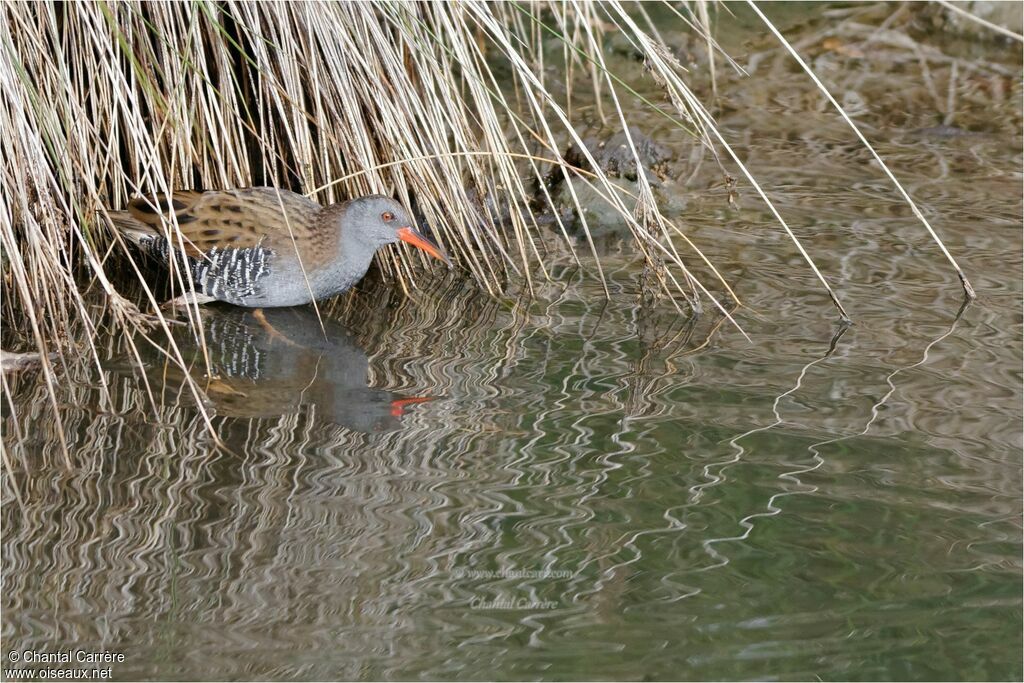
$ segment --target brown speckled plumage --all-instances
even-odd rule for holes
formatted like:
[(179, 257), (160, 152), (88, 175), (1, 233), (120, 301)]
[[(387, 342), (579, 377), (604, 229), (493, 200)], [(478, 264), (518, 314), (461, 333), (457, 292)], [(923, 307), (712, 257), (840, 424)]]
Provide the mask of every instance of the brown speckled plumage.
[(194, 258), (216, 247), (239, 249), (261, 247), (280, 253), (298, 246), (307, 266), (313, 268), (320, 266), (335, 252), (339, 236), (338, 230), (326, 224), (346, 205), (322, 206), (300, 195), (271, 188), (248, 188), (244, 189), (203, 192), (187, 191), (175, 192), (169, 204), (163, 194), (155, 198), (137, 197), (129, 203), (127, 214), (116, 214), (114, 223), (127, 229), (142, 229), (153, 234), (163, 234), (162, 222), (173, 213), (180, 227), (186, 253)]

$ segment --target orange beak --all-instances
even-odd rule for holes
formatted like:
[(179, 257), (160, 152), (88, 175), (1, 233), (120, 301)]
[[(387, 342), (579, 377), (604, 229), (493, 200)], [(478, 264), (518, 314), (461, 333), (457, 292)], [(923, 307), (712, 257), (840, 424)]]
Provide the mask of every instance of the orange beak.
[(410, 244), (424, 251), (435, 258), (441, 260), (451, 267), (451, 260), (441, 250), (437, 244), (415, 229), (407, 226), (398, 229), (398, 235), (401, 240)]

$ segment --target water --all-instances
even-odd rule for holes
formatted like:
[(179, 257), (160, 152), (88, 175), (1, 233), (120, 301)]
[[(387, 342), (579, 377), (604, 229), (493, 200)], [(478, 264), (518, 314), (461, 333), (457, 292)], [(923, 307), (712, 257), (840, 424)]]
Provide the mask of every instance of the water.
[[(1021, 679), (1021, 51), (998, 43), (949, 49), (959, 62), (954, 111), (938, 113), (917, 59), (883, 41), (886, 59), (858, 59), (807, 47), (844, 101), (865, 103), (857, 120), (948, 244), (980, 295), (965, 308), (957, 278), (929, 237), (855, 140), (772, 45), (735, 28), (733, 54), (761, 65), (750, 80), (721, 74), (722, 126), (838, 292), (856, 324), (846, 329), (795, 249), (746, 185), (731, 206), (720, 170), (708, 159), (693, 173), (686, 142), (639, 109), (632, 119), (678, 151), (689, 185), (670, 180), (657, 191), (680, 206), (679, 221), (745, 301), (734, 315), (753, 343), (711, 311), (689, 321), (665, 304), (639, 309), (641, 267), (613, 233), (601, 242), (610, 291), (563, 258), (534, 296), (489, 300), (455, 274), (437, 276), (409, 298), (380, 283), (325, 309), (325, 337), (311, 309), (270, 312), (273, 333), (245, 312), (214, 306), (205, 313), (210, 374), (187, 330), (175, 332), (205, 396), (194, 397), (160, 350), (136, 340), (147, 372), (140, 376), (120, 337), (96, 337), (103, 373), (72, 363), (51, 405), (38, 372), (8, 374), (14, 405), (5, 407), (3, 650), (116, 650), (127, 658), (112, 668), (116, 679), (694, 679)], [(953, 61), (934, 59), (928, 72), (936, 92), (946, 93)], [(839, 20), (816, 17), (794, 29), (808, 37)], [(877, 14), (845, 19), (844, 46), (857, 34), (850, 22), (882, 22)], [(198, 405), (204, 404), (223, 447), (218, 448)], [(72, 468), (65, 468), (60, 435), (66, 436)]]

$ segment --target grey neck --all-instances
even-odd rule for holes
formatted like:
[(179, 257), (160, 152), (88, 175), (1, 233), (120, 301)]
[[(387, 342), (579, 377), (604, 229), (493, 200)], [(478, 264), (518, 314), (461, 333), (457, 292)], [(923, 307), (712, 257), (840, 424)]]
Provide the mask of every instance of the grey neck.
[(344, 291), (355, 285), (365, 275), (379, 246), (369, 243), (346, 230), (342, 230), (338, 245), (338, 251), (337, 258), (333, 261), (334, 266), (330, 268), (324, 283), (324, 288), (330, 290), (323, 295), (333, 295)]

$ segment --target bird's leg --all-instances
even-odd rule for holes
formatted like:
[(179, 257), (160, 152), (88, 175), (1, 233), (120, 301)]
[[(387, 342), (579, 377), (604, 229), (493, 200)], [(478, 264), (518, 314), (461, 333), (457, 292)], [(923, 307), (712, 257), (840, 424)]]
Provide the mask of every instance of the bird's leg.
[(288, 345), (296, 347), (301, 346), (288, 338), (287, 336), (280, 332), (267, 320), (262, 308), (257, 308), (252, 311), (254, 317), (257, 321), (267, 332), (271, 340), (279, 340)]
[(216, 301), (214, 297), (195, 292), (188, 292), (166, 302), (161, 305), (161, 310), (171, 310), (180, 307), (197, 306)]

